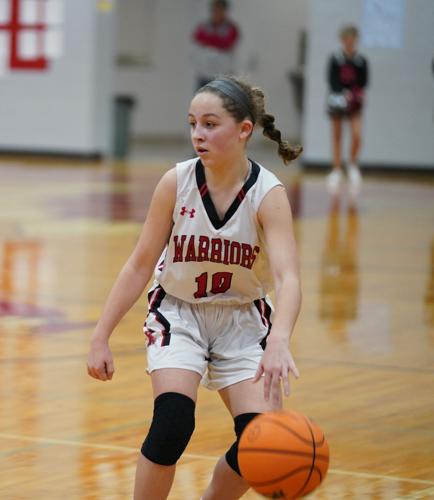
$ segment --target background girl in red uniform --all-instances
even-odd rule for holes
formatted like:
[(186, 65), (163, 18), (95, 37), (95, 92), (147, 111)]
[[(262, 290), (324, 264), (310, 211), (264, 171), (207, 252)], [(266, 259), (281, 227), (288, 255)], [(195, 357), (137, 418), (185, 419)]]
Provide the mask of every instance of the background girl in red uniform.
[(358, 160), (361, 144), (361, 121), (365, 89), (368, 84), (368, 64), (366, 58), (357, 52), (358, 30), (353, 26), (345, 26), (340, 33), (340, 38), (342, 45), (342, 49), (330, 57), (328, 64), (328, 81), (330, 92), (328, 99), (328, 111), (331, 119), (332, 131), (333, 168), (327, 178), (327, 184), (331, 193), (336, 193), (339, 189), (343, 179), (341, 150), (342, 124), (344, 120), (348, 120), (351, 130), (351, 141), (350, 160), (347, 166), (348, 179), (350, 183), (350, 188), (353, 194), (357, 194), (361, 185), (361, 177)]
[(200, 88), (220, 74), (230, 74), (236, 72), (235, 63), (235, 53), (240, 37), (240, 31), (238, 25), (228, 16), (229, 4), (228, 0), (212, 0), (210, 4), (211, 10), (211, 14), (209, 19), (198, 24), (195, 29), (193, 35), (193, 41), (195, 45), (195, 51), (192, 60), (195, 72), (196, 84), (195, 90)]

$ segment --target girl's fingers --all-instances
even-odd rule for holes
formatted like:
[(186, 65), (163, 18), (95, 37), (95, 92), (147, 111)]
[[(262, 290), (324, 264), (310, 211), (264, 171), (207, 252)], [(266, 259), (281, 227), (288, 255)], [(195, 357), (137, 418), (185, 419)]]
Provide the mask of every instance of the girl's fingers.
[(283, 388), (285, 396), (289, 396), (290, 392), (290, 387), (289, 382), (288, 371), (285, 370), (282, 375)]
[(300, 373), (293, 359), (290, 359), (285, 362), (282, 362), (280, 368), (275, 367), (271, 369), (269, 368), (265, 369), (262, 363), (259, 365), (253, 380), (254, 383), (258, 381), (264, 374), (264, 397), (267, 402), (270, 398), (270, 394), (274, 402), (275, 401), (279, 401), (281, 393), (281, 383), (282, 381), (283, 391), (285, 396), (289, 396), (290, 392), (290, 384), (289, 373), (291, 372), (295, 378), (299, 379)]
[(280, 389), (281, 371), (279, 370), (273, 370), (272, 375), (271, 383), (271, 387), (272, 397), (273, 401), (278, 402), (280, 398)]
[(88, 367), (88, 372), (90, 376), (97, 379), (98, 377), (98, 375), (95, 369), (96, 368), (90, 367)]
[(110, 375), (106, 368), (106, 364), (104, 364), (102, 368), (98, 368), (92, 367), (87, 366), (87, 371), (90, 376), (96, 379), (102, 380), (106, 380), (111, 379), (113, 372)]
[(107, 363), (106, 364), (106, 373), (109, 380), (111, 380), (113, 376), (114, 372), (114, 365), (112, 360)]
[(107, 376), (105, 366), (104, 364), (104, 367), (97, 370), (98, 378), (99, 379), (105, 381), (107, 380)]
[(300, 374), (298, 369), (293, 360), (292, 362), (291, 360), (290, 365), (290, 370), (297, 379), (300, 377)]
[(267, 402), (269, 399), (270, 395), (271, 377), (271, 373), (265, 373), (264, 382), (264, 398)]

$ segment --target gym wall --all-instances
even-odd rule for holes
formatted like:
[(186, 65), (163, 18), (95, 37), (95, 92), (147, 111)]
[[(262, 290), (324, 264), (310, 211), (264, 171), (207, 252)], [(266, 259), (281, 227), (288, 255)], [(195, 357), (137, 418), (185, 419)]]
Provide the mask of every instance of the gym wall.
[[(402, 48), (367, 48), (360, 44), (360, 52), (366, 56), (370, 64), (370, 83), (367, 93), (367, 102), (364, 117), (363, 146), (361, 160), (362, 165), (374, 167), (434, 168), (434, 76), (432, 68), (434, 53), (434, 2), (430, 0), (405, 0)], [(329, 165), (331, 156), (330, 126), (325, 111), (325, 101), (327, 93), (326, 76), (326, 67), (328, 55), (339, 47), (338, 31), (343, 24), (353, 23), (362, 28), (364, 0), (309, 0), (308, 29), (309, 36), (307, 55), (305, 106), (303, 143), (305, 147), (303, 158), (306, 163)], [(347, 157), (348, 146), (345, 151)]]
[[(194, 91), (194, 83), (191, 60), (191, 35), (196, 23), (207, 18), (209, 10), (209, 0), (124, 0), (126, 7), (150, 16), (141, 25), (121, 20), (128, 15), (119, 11), (118, 34), (123, 40), (131, 36), (130, 50), (134, 43), (143, 44), (144, 37), (143, 30), (149, 30), (148, 42), (150, 46), (146, 64), (137, 63), (123, 64), (116, 69), (116, 84), (118, 92), (137, 96), (137, 105), (133, 115), (133, 134), (137, 137), (188, 137), (188, 130), (186, 116), (189, 103)], [(287, 72), (295, 68), (298, 58), (298, 43), (300, 32), (305, 27), (307, 20), (307, 3), (303, 0), (274, 0), (270, 3), (259, 0), (232, 0), (230, 14), (240, 27), (242, 36), (237, 55), (239, 73), (254, 83), (262, 86), (266, 92), (270, 111), (276, 113), (278, 122), (285, 134), (295, 137), (300, 135), (299, 119), (294, 104), (292, 91)]]
[[(41, 152), (92, 155), (104, 154), (109, 150), (110, 144), (112, 102), (114, 91), (113, 65), (115, 4), (111, 2), (97, 2), (86, 0), (55, 0), (50, 3), (56, 8), (44, 19), (57, 34), (58, 38), (49, 50), (54, 54), (46, 56), (48, 60), (46, 69), (10, 69), (10, 29), (0, 31), (0, 54), (1, 58), (0, 87), (0, 151)], [(10, 0), (0, 0), (0, 24), (10, 23)], [(36, 15), (38, 4), (27, 2), (28, 12), (21, 11), (20, 24)], [(23, 43), (20, 50), (25, 52), (34, 50), (38, 43)], [(26, 3), (21, 0), (20, 9)]]

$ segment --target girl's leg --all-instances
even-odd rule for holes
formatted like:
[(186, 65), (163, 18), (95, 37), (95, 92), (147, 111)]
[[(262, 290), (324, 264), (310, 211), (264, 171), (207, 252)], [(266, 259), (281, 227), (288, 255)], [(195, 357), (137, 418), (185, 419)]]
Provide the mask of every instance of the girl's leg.
[(348, 177), (350, 185), (350, 194), (354, 202), (361, 189), (362, 180), (358, 164), (358, 159), (361, 143), (361, 115), (359, 112), (352, 115), (349, 118), (351, 130), (351, 140), (350, 163), (348, 166)]
[(327, 185), (328, 189), (331, 194), (336, 194), (339, 190), (342, 180), (341, 157), (341, 148), (342, 126), (342, 122), (343, 118), (339, 116), (331, 116), (332, 134), (332, 142), (333, 162), (333, 166), (332, 171), (328, 174), (327, 179)]
[(351, 149), (350, 154), (351, 164), (357, 165), (361, 144), (361, 113), (356, 113), (349, 118), (351, 131)]
[(331, 118), (332, 130), (332, 140), (333, 162), (333, 169), (341, 169), (341, 148), (342, 126), (342, 122), (343, 118), (339, 116), (334, 116)]
[(140, 453), (137, 461), (134, 490), (134, 500), (143, 500), (147, 499), (164, 500), (168, 497), (173, 481), (176, 469), (176, 465), (168, 466), (159, 465), (152, 462), (145, 457)]
[[(252, 379), (243, 381), (225, 388), (220, 391), (220, 395), (230, 412), (233, 418), (239, 415), (247, 413), (261, 413), (281, 409), (282, 405), (281, 400), (277, 406), (270, 401), (264, 400), (263, 376), (260, 381), (255, 384), (252, 383)], [(244, 479), (235, 472), (228, 464), (224, 456), (219, 459), (214, 470), (212, 479), (201, 500), (237, 500), (250, 488)]]
[[(173, 481), (176, 465), (159, 465), (149, 460), (140, 453), (138, 460), (136, 471), (134, 493), (134, 500), (165, 500), (169, 494)], [(185, 395), (195, 402), (197, 398), (197, 391), (201, 376), (197, 373), (189, 370), (179, 369), (162, 369), (153, 371), (151, 375), (153, 390), (154, 400), (163, 393), (172, 392)]]

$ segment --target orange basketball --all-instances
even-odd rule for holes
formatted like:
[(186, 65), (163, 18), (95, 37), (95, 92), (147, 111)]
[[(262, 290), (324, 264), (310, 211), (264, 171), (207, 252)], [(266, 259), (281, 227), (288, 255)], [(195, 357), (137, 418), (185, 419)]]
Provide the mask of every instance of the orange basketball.
[(302, 414), (294, 411), (264, 413), (253, 419), (244, 430), (239, 443), (238, 460), (241, 473), (243, 477), (258, 493), (270, 498), (294, 499), (302, 497), (313, 491), (323, 480), (327, 473), (329, 462), (329, 448), (323, 432), (315, 423)]

